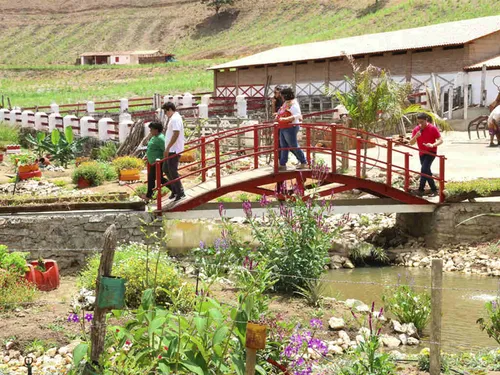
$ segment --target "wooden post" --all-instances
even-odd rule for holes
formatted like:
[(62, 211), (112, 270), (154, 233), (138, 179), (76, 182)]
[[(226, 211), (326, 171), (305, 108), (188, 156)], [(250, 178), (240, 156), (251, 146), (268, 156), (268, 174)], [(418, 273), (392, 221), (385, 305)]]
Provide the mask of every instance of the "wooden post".
[(430, 355), (430, 375), (439, 375), (441, 372), (441, 325), (442, 301), (443, 259), (432, 259), (432, 272), (431, 295), (431, 332)]
[(349, 129), (343, 128), (346, 132), (342, 138), (342, 144), (341, 163), (341, 167), (342, 171), (347, 171), (349, 167), (349, 153), (350, 155), (349, 148), (350, 138), (346, 136), (349, 132)]
[(480, 101), (480, 106), (483, 107), (485, 106), (486, 94), (485, 96), (486, 86), (486, 78), (487, 68), (486, 64), (483, 64), (482, 69), (481, 78), (481, 82)]
[(253, 375), (255, 374), (256, 360), (256, 356), (257, 350), (255, 349), (250, 348), (246, 348), (246, 375)]
[(106, 231), (104, 235), (104, 244), (101, 256), (97, 279), (96, 282), (96, 299), (93, 322), (91, 329), (91, 360), (93, 365), (98, 365), (100, 357), (104, 349), (106, 330), (106, 323), (105, 325), (107, 309), (100, 308), (98, 304), (98, 298), (100, 279), (102, 276), (106, 277), (111, 276), (113, 262), (117, 241), (117, 234), (115, 225), (113, 223)]

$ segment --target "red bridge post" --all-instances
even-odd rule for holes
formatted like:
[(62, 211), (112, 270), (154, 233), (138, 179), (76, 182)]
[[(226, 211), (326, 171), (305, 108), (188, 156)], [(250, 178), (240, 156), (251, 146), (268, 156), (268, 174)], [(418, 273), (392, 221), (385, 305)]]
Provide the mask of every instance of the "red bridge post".
[(256, 125), (254, 128), (254, 168), (257, 169), (259, 168), (259, 154), (258, 156), (259, 148), (259, 142), (258, 129)]
[(156, 185), (157, 191), (157, 207), (158, 211), (162, 211), (162, 193), (161, 195), (162, 188), (161, 179), (162, 171), (160, 166), (160, 162), (155, 162)]
[(410, 178), (410, 169), (409, 165), (410, 153), (405, 153), (405, 158), (404, 177), (404, 188), (405, 192), (409, 192)]
[(361, 177), (361, 138), (362, 137), (358, 136), (356, 138), (356, 177), (359, 178)]
[(337, 127), (336, 125), (332, 125), (331, 144), (331, 172), (335, 174), (337, 169), (336, 164), (336, 154), (337, 134)]
[(444, 156), (440, 156), (440, 175), (439, 186), (440, 184), (439, 191), (439, 203), (443, 203), (445, 199), (444, 188), (445, 190), (445, 158)]
[(388, 186), (392, 186), (392, 160), (393, 142), (392, 138), (388, 137), (387, 140), (387, 162), (386, 179), (386, 183)]
[(274, 173), (278, 173), (279, 165), (279, 146), (280, 148), (279, 141), (279, 130), (277, 125), (275, 125), (273, 129), (274, 141)]
[(221, 183), (220, 154), (220, 140), (219, 138), (215, 138), (214, 147), (215, 145), (215, 158), (216, 178), (216, 187), (220, 189)]
[(312, 128), (308, 127), (306, 129), (306, 148), (307, 160), (310, 164), (312, 162), (311, 159), (311, 129)]
[(201, 140), (201, 166), (202, 170), (201, 177), (202, 182), (205, 182), (206, 180), (206, 169), (205, 171), (206, 165), (206, 140), (204, 136), (202, 136), (200, 140)]

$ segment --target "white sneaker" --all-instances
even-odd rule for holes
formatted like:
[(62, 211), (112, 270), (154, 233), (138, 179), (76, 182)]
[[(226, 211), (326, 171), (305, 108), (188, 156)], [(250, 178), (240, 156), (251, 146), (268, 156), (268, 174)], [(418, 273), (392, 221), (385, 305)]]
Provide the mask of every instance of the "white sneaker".
[(296, 168), (297, 169), (307, 169), (309, 168), (308, 164), (304, 163), (299, 164)]
[(287, 169), (286, 165), (282, 166), (281, 164), (278, 169), (280, 171), (286, 171)]

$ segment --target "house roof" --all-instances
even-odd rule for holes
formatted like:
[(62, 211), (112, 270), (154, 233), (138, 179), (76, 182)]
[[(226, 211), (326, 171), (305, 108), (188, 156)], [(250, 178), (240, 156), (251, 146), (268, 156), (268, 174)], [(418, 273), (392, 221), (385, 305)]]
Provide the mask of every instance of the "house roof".
[(159, 54), (163, 53), (159, 50), (142, 50), (138, 51), (123, 51), (101, 52), (86, 52), (80, 55), (82, 57), (101, 56), (122, 55), (150, 55)]
[(373, 34), (369, 34), (340, 39), (281, 47), (276, 48), (226, 63), (214, 66), (208, 69), (220, 69), (272, 64), (339, 57), (345, 55), (355, 55), (414, 49), (420, 49), (441, 46), (448, 46), (464, 44), (498, 31), (500, 31), (500, 16), (492, 16), (439, 24), (416, 28)]
[(468, 71), (481, 70), (484, 64), (485, 65), (487, 69), (496, 68), (500, 68), (500, 55), (495, 57), (476, 64), (465, 67), (464, 70)]

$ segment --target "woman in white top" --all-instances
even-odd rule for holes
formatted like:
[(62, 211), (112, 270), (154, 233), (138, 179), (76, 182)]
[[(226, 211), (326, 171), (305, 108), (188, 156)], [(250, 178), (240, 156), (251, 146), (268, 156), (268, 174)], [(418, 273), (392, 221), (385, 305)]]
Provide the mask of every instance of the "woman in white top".
[(307, 168), (307, 162), (304, 153), (299, 147), (297, 137), (298, 132), (300, 129), (300, 124), (302, 120), (301, 110), (298, 102), (295, 98), (294, 91), (290, 88), (285, 88), (280, 92), (285, 102), (278, 112), (278, 122), (280, 125), (280, 148), (284, 150), (280, 151), (279, 170), (286, 170), (286, 164), (288, 160), (289, 151), (291, 151), (296, 157), (300, 163), (297, 169), (303, 169)]

